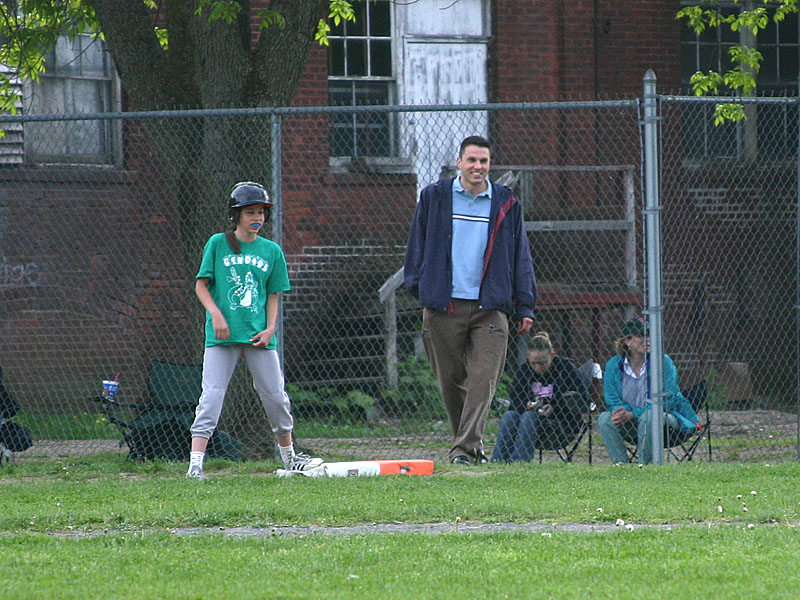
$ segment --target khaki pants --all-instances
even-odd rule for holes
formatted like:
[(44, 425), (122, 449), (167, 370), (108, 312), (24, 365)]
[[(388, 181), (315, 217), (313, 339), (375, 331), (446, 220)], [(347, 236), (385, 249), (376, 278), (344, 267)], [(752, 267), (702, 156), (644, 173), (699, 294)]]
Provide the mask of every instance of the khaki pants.
[(454, 436), (454, 443), (449, 453), (450, 460), (457, 456), (466, 456), (475, 460), (477, 450), (482, 448), (482, 438), (489, 409), (504, 369), (509, 331), (508, 317), (500, 310), (478, 310), (478, 301), (452, 299), (453, 313), (440, 312), (425, 308), (423, 312), (422, 337), (427, 356), (437, 380)]

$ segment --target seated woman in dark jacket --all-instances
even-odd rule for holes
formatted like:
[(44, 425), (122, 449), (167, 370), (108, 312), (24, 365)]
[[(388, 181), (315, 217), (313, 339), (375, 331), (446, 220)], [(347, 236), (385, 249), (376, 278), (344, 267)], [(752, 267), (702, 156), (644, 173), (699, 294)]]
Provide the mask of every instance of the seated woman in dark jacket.
[(492, 457), (492, 462), (530, 461), (533, 457), (538, 439), (566, 443), (579, 432), (583, 413), (588, 402), (587, 390), (572, 360), (555, 354), (549, 336), (546, 332), (539, 332), (531, 338), (528, 346), (526, 363), (520, 366), (513, 381), (509, 409), (502, 416), (496, 445)]

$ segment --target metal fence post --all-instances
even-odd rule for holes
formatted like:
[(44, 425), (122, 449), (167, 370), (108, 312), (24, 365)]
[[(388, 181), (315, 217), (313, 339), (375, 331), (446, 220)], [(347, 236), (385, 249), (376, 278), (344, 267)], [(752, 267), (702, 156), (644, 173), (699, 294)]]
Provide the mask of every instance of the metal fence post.
[[(273, 204), (273, 215), (272, 238), (278, 245), (282, 245), (282, 225), (283, 211), (281, 190), (282, 184), (281, 139), (281, 116), (273, 111), (270, 116), (271, 148), (271, 188), (270, 192)], [(277, 348), (280, 364), (284, 365), (284, 354), (283, 325), (284, 317), (282, 293), (280, 297), (278, 319), (276, 324)]]
[(647, 70), (644, 79), (644, 104), (645, 206), (647, 291), (647, 313), (650, 338), (650, 350), (648, 370), (650, 398), (652, 414), (651, 425), (651, 435), (653, 462), (660, 465), (664, 463), (663, 416), (663, 395), (662, 384), (663, 362), (661, 274), (661, 210), (659, 193), (658, 148), (658, 114), (656, 84), (657, 79), (653, 70)]
[[(800, 460), (800, 135), (798, 141), (797, 154), (798, 158), (797, 165), (796, 198), (795, 233), (795, 259), (796, 263), (795, 300), (795, 328), (796, 333), (795, 344), (798, 345), (796, 363), (796, 381), (797, 415), (796, 442), (797, 459)], [(799, 117), (800, 115), (800, 100), (796, 105)], [(800, 120), (797, 128), (800, 130)]]

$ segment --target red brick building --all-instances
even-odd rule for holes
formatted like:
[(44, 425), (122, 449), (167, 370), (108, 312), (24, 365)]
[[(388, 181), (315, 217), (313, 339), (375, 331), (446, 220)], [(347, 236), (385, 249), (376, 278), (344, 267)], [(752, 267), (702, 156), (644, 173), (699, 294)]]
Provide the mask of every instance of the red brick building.
[[(153, 358), (196, 361), (200, 348), (182, 343), (186, 328), (196, 321), (190, 283), (183, 280), (175, 266), (183, 251), (176, 239), (175, 207), (165, 205), (153, 154), (134, 125), (112, 120), (78, 125), (29, 122), (6, 130), (0, 169), (0, 364), (23, 402), (49, 398), (57, 411), (95, 393), (98, 381), (120, 367), (132, 388), (144, 384), (147, 363)], [(333, 28), (330, 48), (313, 45), (295, 99), (295, 107), (434, 104), (448, 105), (642, 97), (642, 78), (649, 68), (657, 74), (660, 92), (677, 91), (697, 68), (708, 68), (714, 63), (715, 40), (683, 32), (675, 15), (683, 3), (678, 0), (429, 0), (406, 2), (357, 2), (358, 22)], [(613, 124), (599, 138), (597, 115), (565, 112), (520, 123), (519, 114), (458, 111), (461, 122), (451, 127), (454, 116), (392, 114), (293, 115), (283, 129), (283, 245), (301, 273), (321, 247), (386, 246), (394, 253), (382, 254), (380, 271), (363, 276), (365, 296), (370, 296), (399, 258), (418, 189), (454, 162), (458, 142), (467, 132), (488, 134), (495, 145), (495, 163), (531, 165), (606, 164), (621, 158), (604, 156)], [(56, 48), (61, 66), (83, 61), (90, 76), (55, 70), (44, 79), (28, 113), (106, 112), (124, 109), (120, 88), (107, 54), (86, 49), (79, 43)], [(536, 186), (538, 205), (593, 210), (612, 185), (592, 177), (554, 178)], [(790, 50), (789, 66), (769, 68), (764, 84), (775, 91), (796, 84), (798, 39), (776, 27), (764, 58)], [(330, 322), (315, 324), (309, 347), (328, 334)], [(317, 315), (337, 312), (335, 300), (313, 306)], [(635, 133), (623, 159), (639, 161)], [(315, 290), (298, 279), (297, 295), (311, 298)], [(328, 275), (324, 286), (337, 288), (341, 277)], [(635, 113), (628, 127), (636, 128)]]

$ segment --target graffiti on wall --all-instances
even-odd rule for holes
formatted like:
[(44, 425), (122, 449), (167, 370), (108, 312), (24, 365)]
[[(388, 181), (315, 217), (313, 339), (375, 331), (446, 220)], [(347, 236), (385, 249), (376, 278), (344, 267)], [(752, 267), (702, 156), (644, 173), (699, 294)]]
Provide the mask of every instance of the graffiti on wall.
[(38, 285), (40, 272), (38, 265), (36, 263), (16, 264), (10, 263), (5, 256), (0, 256), (0, 288), (25, 287), (34, 287)]
[(4, 288), (35, 287), (39, 284), (40, 274), (39, 266), (34, 262), (16, 264), (9, 261), (7, 257), (2, 253), (2, 242), (9, 220), (8, 216), (9, 210), (6, 206), (0, 204), (0, 289)]

